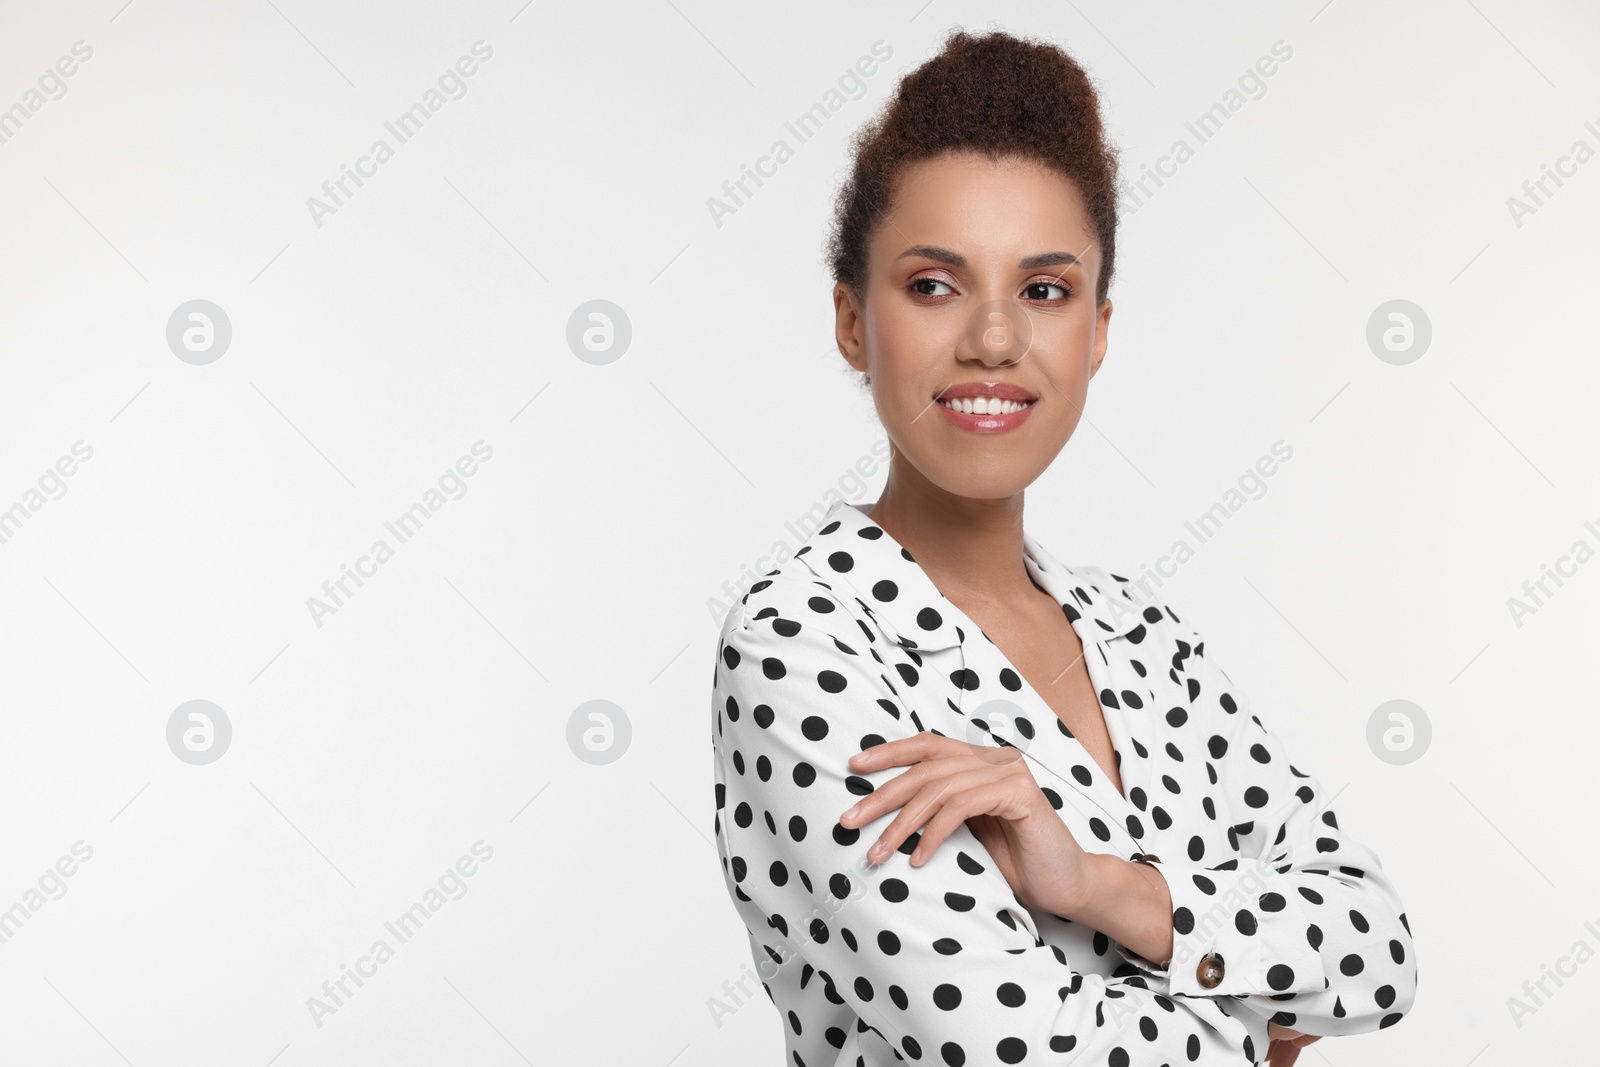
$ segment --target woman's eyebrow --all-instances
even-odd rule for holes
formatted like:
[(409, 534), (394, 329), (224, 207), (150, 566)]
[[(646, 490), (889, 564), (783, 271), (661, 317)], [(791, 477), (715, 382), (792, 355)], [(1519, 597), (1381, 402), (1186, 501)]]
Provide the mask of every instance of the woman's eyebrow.
[(1025, 258), (1019, 262), (1019, 267), (1023, 269), (1034, 269), (1052, 266), (1067, 266), (1079, 263), (1079, 256), (1063, 252), (1047, 252)]
[[(968, 263), (964, 256), (954, 251), (937, 246), (917, 245), (904, 250), (896, 259), (916, 256), (933, 259), (957, 267), (965, 267)], [(1047, 252), (1026, 257), (1018, 262), (1018, 268), (1028, 270), (1054, 266), (1066, 266), (1079, 263), (1079, 256), (1063, 252)]]

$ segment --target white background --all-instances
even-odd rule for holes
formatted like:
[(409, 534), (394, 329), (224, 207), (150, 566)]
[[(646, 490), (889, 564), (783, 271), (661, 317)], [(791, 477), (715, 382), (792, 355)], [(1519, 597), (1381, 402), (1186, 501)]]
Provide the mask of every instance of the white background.
[[(1061, 559), (1141, 572), (1281, 438), (1294, 454), (1163, 589), (1305, 767), (1338, 790), (1341, 824), (1376, 848), (1401, 889), (1418, 946), (1420, 999), (1399, 1027), (1312, 1045), (1302, 1065), (1592, 1063), (1600, 929), (1593, 809), (1598, 561), (1584, 565), (1518, 626), (1506, 602), (1600, 525), (1594, 324), (1600, 161), (1587, 162), (1518, 227), (1506, 203), (1582, 139), (1600, 150), (1599, 16), (1584, 4), (1474, 0), (1210, 5), (638, 2), (628, 4), (109, 0), (0, 7), (0, 108), (12, 107), (80, 39), (94, 55), (0, 147), (0, 510), (18, 504), (80, 439), (94, 454), (0, 546), (0, 909), (13, 907), (80, 839), (94, 854), (0, 946), (0, 1062), (22, 1064), (779, 1064), (782, 1025), (763, 993), (717, 1025), (709, 1005), (750, 961), (713, 849), (709, 694), (718, 621), (711, 604), (833, 488), (872, 501), (883, 479), (848, 480), (881, 431), (834, 348), (822, 246), (849, 136), (955, 25), (1043, 36), (1069, 49), (1097, 78), (1127, 176), (1156, 161), (1280, 39), (1294, 55), (1121, 229), (1110, 348), (1076, 439), (1028, 495), (1028, 530)], [(480, 439), (494, 457), (320, 627), (306, 606)], [(480, 39), (494, 55), (320, 227), (306, 205)], [(320, 1026), (307, 1005), (480, 839), (494, 856)], [(1425, 309), (1434, 339), (1419, 361), (1391, 366), (1366, 346), (1367, 317), (1396, 297)], [(222, 759), (192, 767), (167, 747), (167, 719), (192, 698), (222, 706), (234, 730)], [(224, 308), (234, 339), (215, 363), (191, 366), (167, 347), (167, 318), (192, 298)], [(1367, 746), (1368, 717), (1397, 697), (1421, 706), (1434, 732), (1423, 758), (1394, 767)], [(568, 316), (594, 298), (623, 308), (634, 335), (621, 359), (592, 366), (566, 345)], [(632, 741), (615, 762), (591, 766), (567, 742), (573, 711), (598, 698), (624, 710)], [(805, 145), (784, 130), (881, 39), (893, 56)], [(782, 137), (796, 154), (718, 226), (707, 203)], [(1584, 962), (1519, 1025), (1507, 1003), (1582, 942)]]

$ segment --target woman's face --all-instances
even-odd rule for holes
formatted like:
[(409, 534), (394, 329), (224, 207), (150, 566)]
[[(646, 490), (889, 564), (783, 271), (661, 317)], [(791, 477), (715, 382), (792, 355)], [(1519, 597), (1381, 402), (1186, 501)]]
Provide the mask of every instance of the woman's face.
[[(1049, 466), (1078, 425), (1088, 386), (1105, 354), (1111, 302), (1094, 303), (1102, 252), (1081, 195), (1073, 182), (1038, 162), (1015, 160), (992, 163), (981, 156), (962, 153), (916, 163), (901, 173), (894, 205), (870, 238), (864, 298), (859, 304), (846, 285), (835, 286), (836, 339), (849, 365), (870, 375), (876, 409), (897, 454), (894, 463), (909, 463), (924, 480), (952, 495), (976, 499), (1004, 499), (1019, 493)], [(1000, 393), (1034, 399), (1018, 412), (1000, 399), (958, 402), (979, 410), (971, 415), (949, 410), (937, 397), (983, 391), (982, 383), (999, 386)]]

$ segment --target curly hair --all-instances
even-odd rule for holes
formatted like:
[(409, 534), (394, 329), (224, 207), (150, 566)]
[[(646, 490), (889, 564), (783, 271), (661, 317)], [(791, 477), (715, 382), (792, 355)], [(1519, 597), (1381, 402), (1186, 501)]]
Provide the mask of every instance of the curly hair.
[(854, 159), (851, 175), (838, 194), (826, 254), (836, 282), (845, 282), (859, 300), (865, 293), (868, 237), (892, 206), (896, 180), (907, 165), (952, 152), (980, 152), (990, 159), (1021, 158), (1040, 162), (1074, 182), (1085, 202), (1102, 251), (1096, 302), (1104, 302), (1113, 275), (1118, 186), (1116, 149), (1105, 137), (1095, 85), (1080, 65), (1056, 45), (999, 31), (975, 36), (957, 28), (947, 36), (942, 52), (905, 75), (880, 114), (856, 131), (850, 143)]

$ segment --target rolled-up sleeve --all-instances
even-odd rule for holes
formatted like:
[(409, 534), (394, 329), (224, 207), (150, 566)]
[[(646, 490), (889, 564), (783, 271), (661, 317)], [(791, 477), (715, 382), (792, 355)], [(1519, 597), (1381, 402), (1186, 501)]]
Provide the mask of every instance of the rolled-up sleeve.
[(1417, 984), (1416, 951), (1399, 894), (1374, 851), (1341, 828), (1320, 780), (1292, 765), (1281, 739), (1267, 730), (1245, 696), (1222, 670), (1198, 633), (1193, 632), (1183, 664), (1194, 718), (1204, 725), (1209, 772), (1216, 789), (1217, 817), (1226, 821), (1240, 855), (1214, 867), (1163, 858), (1155, 864), (1165, 878), (1173, 903), (1173, 957), (1163, 969), (1124, 950), (1123, 955), (1153, 975), (1165, 977), (1174, 997), (1233, 997), (1271, 1020), (1308, 1034), (1328, 1036), (1368, 1032), (1396, 1024), (1413, 1005)]
[[(1063, 950), (1042, 940), (1029, 913), (977, 838), (963, 825), (944, 841), (924, 866), (910, 866), (916, 833), (881, 865), (869, 865), (864, 854), (898, 812), (889, 812), (861, 828), (845, 829), (837, 820), (856, 801), (909, 768), (852, 774), (848, 758), (867, 747), (923, 731), (902, 691), (915, 683), (915, 672), (905, 663), (886, 664), (863, 627), (835, 598), (799, 595), (781, 600), (782, 608), (736, 607), (719, 644), (714, 695), (716, 750), (724, 789), (718, 799), (719, 846), (733, 895), (758, 909), (766, 924), (751, 933), (785, 961), (798, 955), (835, 1003), (845, 1003), (906, 1060), (941, 1064), (986, 1063), (1156, 1065), (1186, 1063), (1240, 1066), (1266, 1053), (1212, 1027), (1180, 999), (1163, 995), (1131, 966), (1121, 978), (1081, 972)], [(1353, 890), (1328, 902), (1364, 902), (1370, 895)], [(1388, 917), (1374, 915), (1373, 937), (1388, 929)]]

